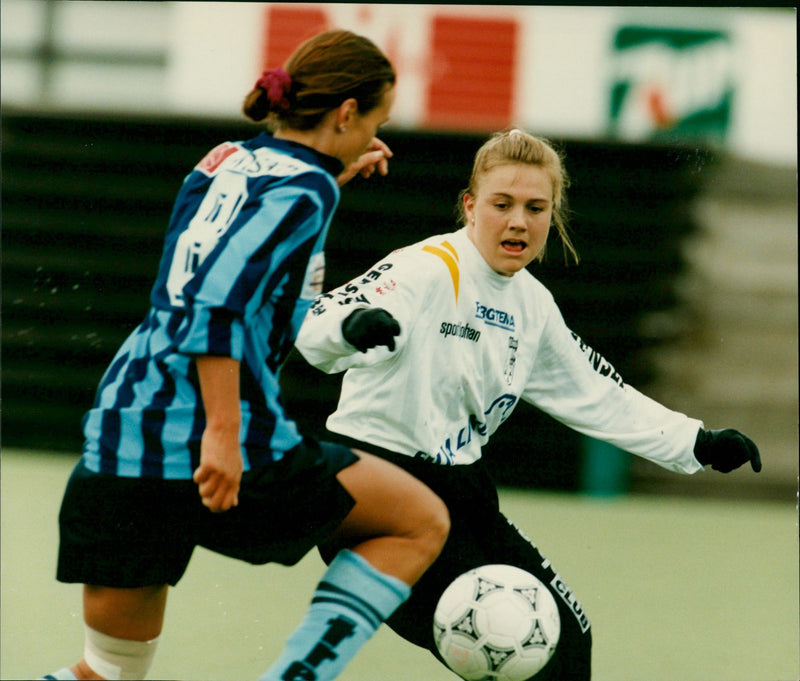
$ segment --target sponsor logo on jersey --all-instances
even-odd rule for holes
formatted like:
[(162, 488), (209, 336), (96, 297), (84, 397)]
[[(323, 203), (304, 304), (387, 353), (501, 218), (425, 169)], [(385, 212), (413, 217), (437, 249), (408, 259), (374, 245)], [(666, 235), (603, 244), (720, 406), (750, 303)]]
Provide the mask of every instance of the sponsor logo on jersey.
[(206, 155), (196, 166), (195, 169), (205, 174), (210, 176), (214, 174), (225, 160), (240, 149), (238, 146), (226, 142), (217, 146), (209, 152)]
[(418, 452), (417, 457), (440, 464), (453, 465), (457, 452), (471, 443), (474, 432), (480, 437), (484, 437), (493, 432), (508, 418), (517, 402), (517, 396), (512, 394), (504, 394), (494, 400), (484, 412), (482, 418), (474, 414), (469, 416), (468, 424), (461, 428), (454, 437), (447, 437), (442, 445), (434, 453)]
[(298, 159), (287, 156), (283, 153), (270, 148), (258, 148), (251, 151), (233, 143), (225, 142), (212, 149), (194, 168), (209, 176), (215, 175), (223, 165), (225, 170), (253, 177), (268, 175), (276, 177), (285, 177), (318, 169)]
[(580, 349), (586, 356), (588, 360), (596, 372), (603, 376), (609, 377), (613, 381), (621, 387), (625, 387), (623, 379), (609, 362), (599, 353), (589, 346), (574, 332), (570, 332)]
[(347, 284), (331, 292), (323, 293), (316, 297), (311, 309), (311, 313), (316, 316), (323, 314), (326, 310), (328, 305), (335, 305), (344, 306), (356, 304), (370, 305), (370, 300), (367, 294), (385, 295), (393, 291), (398, 284), (392, 279), (380, 281), (384, 274), (394, 266), (389, 262), (383, 262), (378, 265), (358, 279), (353, 280)]
[(487, 324), (506, 330), (511, 331), (515, 331), (515, 324), (513, 315), (502, 310), (486, 306), (476, 300), (476, 308), (475, 317), (483, 321)]
[(393, 279), (389, 279), (381, 282), (375, 286), (374, 292), (381, 296), (386, 295), (394, 291), (397, 286), (397, 282)]
[(514, 370), (516, 362), (516, 353), (519, 343), (518, 339), (510, 335), (508, 345), (508, 352), (504, 369), (504, 376), (508, 385), (511, 385), (513, 381)]
[(442, 322), (440, 326), (440, 333), (446, 338), (451, 336), (457, 338), (462, 338), (474, 342), (478, 342), (480, 338), (481, 332), (473, 327), (470, 327), (468, 323), (462, 324), (458, 322)]
[(230, 169), (235, 172), (242, 173), (249, 176), (257, 176), (270, 175), (274, 177), (287, 177), (310, 171), (319, 172), (319, 169), (299, 159), (287, 156), (283, 153), (270, 148), (258, 148), (253, 151), (234, 160)]

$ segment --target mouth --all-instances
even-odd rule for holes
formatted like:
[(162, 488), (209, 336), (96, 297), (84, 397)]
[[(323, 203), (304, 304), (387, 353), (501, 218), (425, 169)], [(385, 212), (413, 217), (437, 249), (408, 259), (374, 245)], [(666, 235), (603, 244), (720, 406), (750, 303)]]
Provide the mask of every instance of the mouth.
[(520, 254), (527, 248), (527, 244), (524, 240), (511, 239), (503, 240), (501, 243), (502, 248), (508, 253), (516, 255)]

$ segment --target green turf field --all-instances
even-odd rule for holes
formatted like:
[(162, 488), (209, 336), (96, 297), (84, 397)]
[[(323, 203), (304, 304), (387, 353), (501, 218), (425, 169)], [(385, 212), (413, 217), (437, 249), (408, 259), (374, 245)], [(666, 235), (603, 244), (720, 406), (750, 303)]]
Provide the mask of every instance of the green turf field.
[[(800, 677), (798, 617), (798, 524), (795, 504), (704, 500), (666, 497), (624, 497), (607, 500), (560, 494), (503, 491), (501, 499), (507, 514), (533, 539), (580, 598), (593, 623), (595, 681), (796, 681)], [(170, 594), (164, 632), (149, 679), (256, 680), (282, 647), (282, 643), (301, 615), (324, 565), (312, 554), (294, 568), (247, 566), (198, 549), (184, 581)], [(79, 586), (58, 584), (54, 578), (58, 508), (63, 487), (75, 458), (5, 450), (2, 455), (2, 565), (0, 675), (3, 679), (30, 679), (75, 661), (83, 649)], [(408, 645), (384, 627), (341, 676), (342, 681), (445, 681), (457, 679), (426, 653)]]

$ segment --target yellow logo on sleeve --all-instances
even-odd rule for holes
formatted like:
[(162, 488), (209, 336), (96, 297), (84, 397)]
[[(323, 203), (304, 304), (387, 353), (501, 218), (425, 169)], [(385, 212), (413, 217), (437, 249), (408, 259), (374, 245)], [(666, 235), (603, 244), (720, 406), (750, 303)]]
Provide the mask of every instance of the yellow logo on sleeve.
[(441, 243), (442, 248), (437, 246), (427, 245), (422, 248), (422, 250), (437, 256), (445, 263), (449, 271), (453, 285), (456, 303), (458, 301), (459, 287), (459, 278), (458, 255), (454, 247), (446, 240)]

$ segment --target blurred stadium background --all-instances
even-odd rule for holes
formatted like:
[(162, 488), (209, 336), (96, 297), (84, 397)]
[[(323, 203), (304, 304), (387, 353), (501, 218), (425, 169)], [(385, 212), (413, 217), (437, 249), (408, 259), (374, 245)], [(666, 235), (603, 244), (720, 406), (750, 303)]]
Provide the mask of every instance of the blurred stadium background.
[[(107, 361), (144, 312), (174, 194), (185, 174), (209, 147), (224, 139), (241, 139), (259, 132), (239, 115), (240, 100), (263, 68), (279, 65), (299, 41), (325, 27), (340, 26), (367, 35), (387, 51), (399, 73), (397, 105), (384, 136), (396, 154), (386, 181), (354, 181), (344, 192), (327, 251), (329, 287), (342, 283), (397, 246), (455, 226), (453, 209), (458, 191), (466, 184), (474, 152), (489, 132), (515, 124), (557, 141), (566, 152), (574, 239), (583, 259), (579, 266), (564, 267), (557, 248), (535, 272), (554, 293), (570, 326), (610, 360), (628, 382), (677, 410), (702, 418), (709, 427), (736, 426), (751, 435), (763, 451), (764, 471), (682, 477), (577, 435), (530, 408), (519, 407), (486, 452), (510, 498), (557, 500), (559, 510), (586, 518), (618, 509), (605, 532), (626, 518), (662, 508), (665, 527), (675, 527), (675, 514), (691, 503), (699, 515), (682, 526), (693, 534), (721, 507), (780, 510), (781, 550), (762, 557), (778, 571), (794, 616), (781, 629), (782, 652), (786, 676), (712, 675), (695, 677), (775, 681), (797, 677), (797, 513), (798, 456), (796, 11), (790, 8), (576, 7), (517, 6), (4, 0), (0, 3), (2, 91), (3, 387), (3, 678), (17, 678), (32, 666), (23, 660), (25, 634), (61, 636), (42, 621), (33, 630), (20, 626), (26, 595), (52, 588), (48, 583), (9, 584), (10, 577), (42, 550), (51, 561), (55, 547), (32, 539), (52, 530), (65, 472), (81, 450), (80, 421)], [(283, 372), (288, 407), (307, 430), (318, 431), (335, 401), (338, 381), (314, 372), (294, 355)], [(9, 503), (8, 484), (36, 485), (46, 469), (54, 473), (39, 486), (10, 497), (23, 505), (48, 494), (48, 516), (31, 519)], [(608, 671), (602, 678), (695, 678), (664, 662), (663, 676)], [(718, 598), (748, 601), (751, 573)], [(745, 516), (725, 515), (726, 531), (735, 538)], [(589, 579), (578, 550), (570, 581)], [(8, 512), (23, 526), (7, 533)], [(636, 540), (628, 549), (640, 561), (642, 548)], [(52, 580), (52, 566), (43, 565), (42, 579)]]

